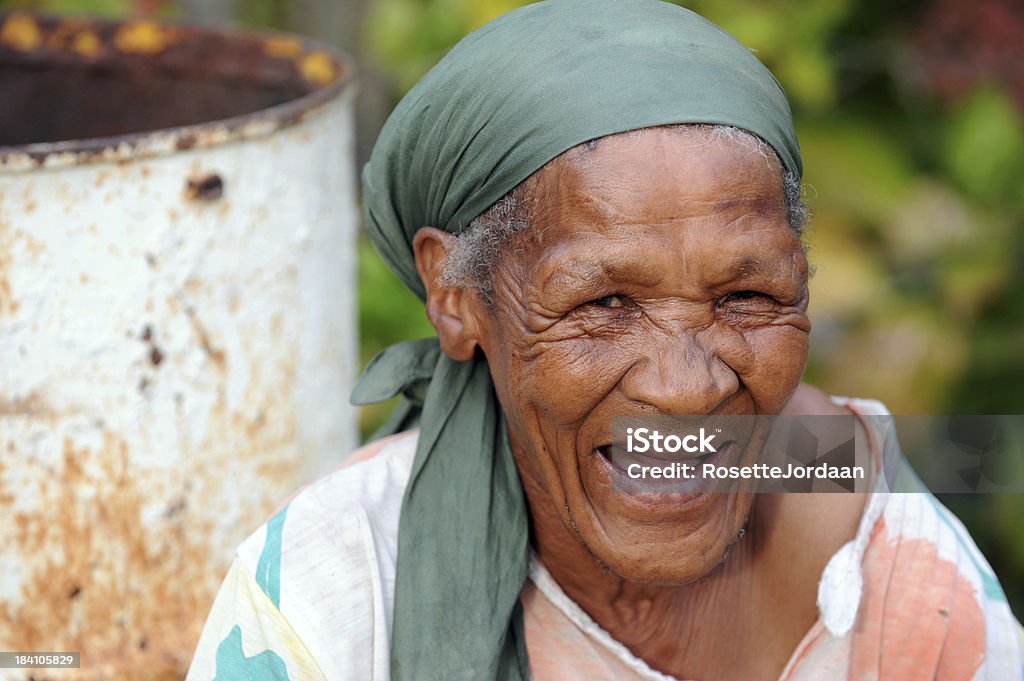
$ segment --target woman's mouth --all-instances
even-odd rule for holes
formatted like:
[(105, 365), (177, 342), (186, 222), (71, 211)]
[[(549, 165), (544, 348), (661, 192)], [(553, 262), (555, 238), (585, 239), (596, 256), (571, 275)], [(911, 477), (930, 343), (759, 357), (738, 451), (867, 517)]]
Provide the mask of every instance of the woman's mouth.
[[(703, 474), (705, 465), (728, 465), (739, 455), (739, 448), (734, 440), (725, 441), (713, 451), (702, 453), (657, 454), (653, 455), (630, 452), (626, 446), (618, 443), (611, 443), (599, 446), (593, 452), (608, 475), (615, 491), (630, 495), (669, 495), (690, 498), (696, 495), (718, 491), (727, 491), (721, 480)], [(672, 501), (683, 501), (682, 497)]]

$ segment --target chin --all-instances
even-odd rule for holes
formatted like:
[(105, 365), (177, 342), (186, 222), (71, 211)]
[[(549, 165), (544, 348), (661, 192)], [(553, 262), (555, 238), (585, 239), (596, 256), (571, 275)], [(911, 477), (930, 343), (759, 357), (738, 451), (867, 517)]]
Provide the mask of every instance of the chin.
[(602, 567), (629, 582), (657, 585), (684, 585), (694, 583), (711, 576), (721, 568), (744, 528), (753, 498), (751, 494), (712, 494), (690, 501), (692, 507), (669, 523), (639, 522), (634, 518), (610, 517), (592, 511), (593, 523), (574, 523), (577, 536)]

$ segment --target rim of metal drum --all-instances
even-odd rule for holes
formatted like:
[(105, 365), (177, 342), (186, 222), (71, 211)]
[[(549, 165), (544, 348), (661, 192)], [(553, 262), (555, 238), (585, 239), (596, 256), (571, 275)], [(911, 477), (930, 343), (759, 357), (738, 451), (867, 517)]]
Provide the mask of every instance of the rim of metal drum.
[[(7, 146), (0, 146), (0, 174), (27, 172), (40, 169), (52, 169), (96, 163), (106, 163), (161, 156), (189, 150), (215, 147), (242, 140), (262, 137), (301, 123), (346, 91), (354, 91), (356, 69), (350, 56), (333, 46), (299, 34), (277, 31), (251, 31), (233, 28), (200, 26), (164, 21), (154, 21), (162, 27), (174, 27), (227, 38), (278, 38), (297, 41), (307, 53), (322, 51), (330, 56), (338, 72), (334, 80), (290, 101), (244, 114), (192, 124), (111, 136)], [(87, 18), (81, 20), (91, 25), (115, 26), (131, 23), (127, 21)], [(66, 19), (29, 13), (35, 19), (61, 20)], [(0, 23), (14, 13), (0, 13)]]

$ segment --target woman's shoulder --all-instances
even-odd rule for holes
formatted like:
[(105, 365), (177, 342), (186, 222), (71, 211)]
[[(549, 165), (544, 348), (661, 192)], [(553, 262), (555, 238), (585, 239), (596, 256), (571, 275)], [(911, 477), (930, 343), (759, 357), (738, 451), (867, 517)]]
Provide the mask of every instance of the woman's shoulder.
[(1018, 639), (1020, 628), (1011, 611), (996, 576), (960, 521), (931, 494), (924, 491), (911, 493), (891, 493), (872, 527), (862, 566), (863, 592), (857, 627), (853, 633), (857, 670), (868, 677), (884, 659), (899, 678), (951, 678), (1018, 679), (1022, 662)]
[(300, 506), (313, 503), (335, 507), (354, 504), (373, 509), (388, 507), (394, 502), (392, 493), (397, 489), (404, 490), (410, 473), (418, 439), (418, 428), (394, 434), (365, 444), (353, 452), (339, 465), (329, 473), (300, 488), (279, 505), (278, 511), (291, 506), (301, 500)]
[[(994, 572), (959, 519), (923, 486), (899, 492), (876, 490), (865, 507), (856, 537), (831, 559), (819, 586), (819, 603), (825, 623), (833, 634), (852, 637), (856, 676), (877, 674), (880, 661), (886, 660), (890, 671), (899, 670), (892, 678), (1019, 678), (1021, 661), (1020, 630)], [(830, 396), (815, 390), (804, 392), (796, 406), (807, 413), (824, 413), (823, 400), (852, 411), (862, 420), (874, 453), (901, 459), (891, 412), (879, 400)]]
[(284, 503), (269, 521), (246, 539), (238, 548), (237, 557), (245, 565), (258, 572), (260, 564), (268, 561), (268, 549), (279, 543), (282, 569), (320, 563), (329, 555), (343, 553), (348, 560), (358, 548), (372, 548), (384, 562), (376, 567), (383, 569), (393, 562), (401, 504), (415, 454), (418, 432), (413, 429), (368, 444), (355, 451), (335, 470), (301, 489)]
[[(295, 645), (274, 645), (282, 636), (269, 636), (271, 628), (288, 632), (288, 639), (299, 643), (327, 678), (350, 679), (355, 670), (375, 678), (388, 668), (390, 631), (398, 529), (401, 505), (415, 454), (418, 431), (408, 431), (369, 444), (353, 453), (338, 469), (300, 490), (263, 525), (239, 546), (232, 571), (250, 594), (240, 599), (238, 586), (230, 587), (227, 580), (211, 613), (200, 647), (212, 659), (220, 659), (220, 649), (240, 625), (244, 647), (256, 651), (266, 648), (286, 660)], [(277, 623), (272, 626), (243, 626), (254, 619)], [(263, 642), (252, 638), (256, 629), (263, 632)]]

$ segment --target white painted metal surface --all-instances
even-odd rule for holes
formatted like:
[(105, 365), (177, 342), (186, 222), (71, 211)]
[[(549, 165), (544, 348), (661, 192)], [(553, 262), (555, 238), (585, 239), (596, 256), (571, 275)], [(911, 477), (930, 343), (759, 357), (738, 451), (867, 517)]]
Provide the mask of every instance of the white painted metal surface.
[[(141, 135), (98, 153), (8, 154), (0, 168), (0, 650), (82, 651), (82, 669), (76, 672), (34, 671), (35, 678), (146, 679), (180, 678), (233, 548), (295, 488), (338, 463), (356, 442), (356, 420), (347, 398), (356, 368), (355, 259), (356, 204), (353, 159), (353, 88), (344, 86), (294, 117), (262, 116), (241, 125)], [(0, 669), (0, 679), (28, 679), (28, 672)]]

